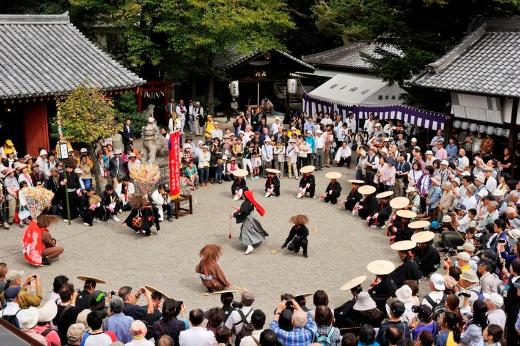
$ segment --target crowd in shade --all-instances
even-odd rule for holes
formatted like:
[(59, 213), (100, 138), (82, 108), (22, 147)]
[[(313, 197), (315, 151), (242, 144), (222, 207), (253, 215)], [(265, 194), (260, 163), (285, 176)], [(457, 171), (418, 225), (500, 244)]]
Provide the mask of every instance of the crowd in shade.
[[(105, 281), (94, 277), (79, 276), (84, 285), (78, 293), (69, 277), (62, 275), (54, 278), (51, 294), (43, 293), (39, 275), (24, 276), (21, 272), (4, 264), (0, 267), (0, 290), (3, 294), (1, 317), (43, 345), (288, 345), (350, 345), (371, 346), (406, 345), (431, 346), (518, 344), (520, 329), (520, 262), (519, 258), (520, 220), (518, 213), (520, 185), (512, 176), (512, 149), (503, 146), (490, 135), (462, 131), (451, 137), (439, 130), (430, 137), (420, 135), (418, 127), (399, 121), (383, 121), (372, 115), (360, 124), (351, 113), (343, 120), (339, 114), (301, 114), (267, 123), (267, 114), (249, 109), (232, 120), (232, 128), (222, 129), (210, 116), (204, 117), (198, 128), (204, 136), (195, 144), (187, 132), (183, 134), (182, 152), (184, 188), (188, 190), (231, 181), (233, 198), (247, 191), (247, 181), (266, 178), (266, 198), (279, 196), (279, 186), (285, 178), (299, 180), (298, 198), (314, 198), (316, 191), (323, 202), (344, 205), (346, 217), (359, 217), (366, 226), (366, 232), (379, 232), (396, 252), (395, 262), (375, 258), (366, 265), (367, 273), (343, 284), (345, 304), (333, 307), (328, 296), (339, 293), (321, 290), (305, 295), (295, 286), (292, 292), (280, 292), (280, 301), (273, 301), (271, 311), (262, 311), (255, 306), (255, 294), (250, 291), (218, 290), (222, 305), (215, 307), (191, 307), (190, 303), (169, 297), (152, 287), (133, 288), (125, 286), (111, 292), (100, 289)], [(130, 173), (140, 155), (134, 149), (129, 136), (123, 153), (104, 142), (93, 160), (84, 149), (77, 155), (71, 150), (69, 159), (63, 163), (43, 149), (38, 158), (19, 158), (10, 140), (4, 144), (4, 189), (9, 211), (2, 215), (5, 228), (14, 221), (15, 210), (21, 225), (26, 221), (20, 189), (23, 184), (41, 185), (57, 192), (50, 213), (82, 217), (89, 226), (94, 221), (118, 220), (118, 213), (133, 208)], [(167, 187), (157, 189), (163, 200), (146, 199), (158, 222), (171, 217)], [(327, 177), (332, 181), (325, 187), (316, 186), (314, 175), (331, 166), (353, 168), (352, 177), (341, 187), (342, 174), (328, 170)], [(91, 210), (89, 200), (96, 195), (95, 185), (102, 188), (97, 207)], [(190, 121), (191, 108), (184, 108), (185, 120)], [(94, 212), (85, 220), (85, 208)], [(347, 193), (345, 199), (340, 198), (343, 187)], [(170, 131), (177, 126), (174, 116)], [(290, 238), (282, 247), (291, 245)], [(68, 208), (64, 197), (69, 196)]]

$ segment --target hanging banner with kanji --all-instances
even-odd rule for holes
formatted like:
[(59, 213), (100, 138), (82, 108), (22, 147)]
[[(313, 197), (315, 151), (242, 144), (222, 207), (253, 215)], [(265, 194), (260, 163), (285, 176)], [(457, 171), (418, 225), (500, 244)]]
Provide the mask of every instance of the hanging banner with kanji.
[(180, 160), (181, 162), (180, 153), (180, 131), (175, 131), (169, 135), (169, 181), (170, 195), (173, 200), (179, 198), (181, 192), (180, 169)]

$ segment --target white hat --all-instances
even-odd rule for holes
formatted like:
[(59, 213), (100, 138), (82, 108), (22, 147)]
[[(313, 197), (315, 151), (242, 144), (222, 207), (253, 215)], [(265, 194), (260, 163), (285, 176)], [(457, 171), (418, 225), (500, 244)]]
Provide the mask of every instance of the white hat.
[(281, 174), (281, 171), (276, 169), (267, 168), (266, 171), (266, 172), (274, 174)]
[(487, 195), (488, 197), (489, 192), (485, 189), (481, 189), (483, 190), (480, 190), (477, 194), (482, 198), (486, 197)]
[(39, 156), (46, 155), (49, 153), (44, 149), (41, 149), (39, 153)]
[(460, 279), (473, 283), (478, 283), (479, 281), (479, 279), (476, 273), (472, 270), (464, 270), (460, 276)]
[(394, 243), (390, 246), (392, 250), (399, 251), (407, 251), (412, 249), (416, 247), (416, 242), (415, 242), (411, 240), (402, 240), (404, 241), (399, 241)]
[(448, 223), (452, 221), (452, 219), (450, 215), (444, 215), (442, 218), (442, 222), (444, 223)]
[(359, 193), (363, 195), (369, 195), (374, 193), (375, 191), (376, 193), (376, 188), (370, 185), (362, 185), (358, 190)]
[(410, 140), (412, 142), (417, 142), (417, 139), (415, 137)]
[(270, 138), (268, 136), (266, 139), (265, 137), (264, 143), (267, 142), (271, 142)]
[(338, 172), (330, 172), (326, 173), (325, 177), (332, 180), (336, 180), (340, 178), (341, 178), (342, 174)]
[(401, 209), (396, 212), (396, 215), (403, 218), (412, 219), (418, 216), (417, 215), (415, 212), (414, 212), (410, 210)]
[(450, 163), (446, 160), (442, 160), (440, 164), (443, 165), (444, 165), (448, 166), (449, 164)]
[(248, 175), (248, 171), (243, 169), (238, 169), (236, 170), (235, 170), (231, 172), (234, 176), (239, 177), (246, 177)]
[(425, 155), (433, 155), (433, 152), (430, 150), (429, 150), (425, 152)]
[(408, 198), (404, 197), (395, 197), (391, 200), (390, 201), (390, 207), (394, 208), (395, 209), (401, 209), (407, 207), (410, 203)]
[(79, 168), (75, 168), (74, 170), (74, 173), (79, 174), (83, 174), (83, 170), (82, 169), (78, 167)]
[(464, 260), (462, 261), (469, 262), (471, 258), (469, 254), (470, 253), (464, 252), (459, 252), (457, 255), (457, 259)]
[(458, 246), (457, 249), (460, 250), (467, 252), (468, 251), (473, 252), (475, 251), (475, 247), (473, 243), (469, 242), (465, 242), (462, 246)]
[(497, 293), (493, 293), (483, 293), (483, 296), (485, 300), (489, 300), (495, 307), (499, 309), (503, 307), (504, 301), (503, 296)]
[(415, 187), (411, 186), (409, 186), (406, 190), (407, 193), (413, 192), (417, 191)]
[(443, 275), (436, 273), (435, 273), (430, 276), (430, 280), (433, 285), (435, 288), (436, 289), (440, 291), (444, 291), (445, 289), (445, 281)]
[(362, 275), (364, 276), (359, 276), (345, 283), (345, 284), (339, 289), (343, 291), (351, 289), (360, 285), (367, 279), (367, 276)]
[(513, 240), (518, 241), (516, 240), (520, 239), (520, 230), (518, 229), (512, 229), (508, 231), (508, 234)]
[(115, 149), (114, 151), (114, 155), (121, 155), (122, 153), (121, 149)]
[(424, 228), (429, 226), (430, 224), (430, 222), (426, 220), (417, 220), (419, 221), (414, 221), (408, 224), (408, 228), (413, 229), (424, 229)]
[(151, 117), (148, 117), (148, 122), (151, 123), (155, 121), (154, 117), (153, 116), (149, 116)]
[(52, 321), (57, 314), (57, 307), (56, 303), (52, 300), (49, 300), (48, 302), (38, 309), (39, 316), (38, 318), (38, 322), (48, 322)]
[(407, 285), (405, 284), (395, 291), (395, 296), (396, 294), (397, 299), (403, 303), (412, 303), (413, 301), (412, 297), (413, 295), (412, 289)]
[(322, 134), (323, 132), (319, 129), (314, 132), (317, 134)]
[(493, 192), (493, 196), (497, 197), (501, 197), (505, 195), (505, 191), (503, 190), (497, 189)]
[(314, 171), (315, 170), (315, 166), (311, 165), (306, 165), (308, 166), (301, 167), (300, 170), (301, 173), (310, 173)]
[(485, 183), (485, 176), (481, 174), (478, 174), (475, 178), (475, 180), (482, 182), (480, 183)]
[(351, 179), (347, 181), (350, 183), (355, 184), (362, 184), (366, 183), (362, 180)]
[(394, 271), (395, 270), (395, 266), (392, 262), (385, 260), (376, 260), (369, 263), (368, 263), (366, 267), (368, 271), (376, 275), (387, 275)]
[(39, 313), (37, 308), (31, 306), (30, 308), (20, 310), (17, 314), (16, 316), (18, 320), (20, 328), (21, 329), (30, 329), (34, 327), (38, 322), (39, 317)]
[(376, 198), (380, 199), (385, 198), (387, 198), (393, 195), (393, 191), (384, 191), (386, 192), (382, 192), (376, 195)]
[(371, 298), (368, 292), (364, 291), (363, 291), (358, 294), (355, 304), (353, 305), (353, 309), (357, 311), (366, 311), (370, 310), (375, 309), (377, 305), (376, 305), (375, 301)]
[(80, 153), (87, 153), (88, 152), (87, 148), (81, 148), (80, 151)]
[(419, 244), (420, 243), (426, 243), (434, 239), (435, 235), (433, 232), (429, 231), (422, 231), (416, 233), (411, 236), (411, 240)]
[(5, 278), (5, 280), (8, 281), (12, 281), (17, 278), (22, 278), (25, 273), (23, 272), (25, 271), (10, 270), (6, 273)]

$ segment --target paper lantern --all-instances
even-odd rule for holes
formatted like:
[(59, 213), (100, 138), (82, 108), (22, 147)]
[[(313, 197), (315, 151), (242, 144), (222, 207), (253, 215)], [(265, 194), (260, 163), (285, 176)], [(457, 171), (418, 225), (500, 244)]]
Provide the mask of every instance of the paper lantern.
[(478, 132), (482, 134), (484, 134), (486, 131), (486, 126), (484, 125), (479, 125), (478, 128)]
[(239, 81), (236, 80), (229, 83), (229, 90), (232, 97), (238, 97), (239, 95)]
[(457, 120), (456, 119), (453, 123), (453, 128), (458, 129), (461, 127), (461, 121)]
[(474, 124), (472, 123), (469, 128), (471, 132), (475, 132), (479, 129), (478, 128), (477, 124)]
[(503, 131), (504, 131), (502, 128), (498, 127), (497, 126), (494, 130), (494, 134), (497, 136), (501, 136), (503, 135)]
[(506, 128), (506, 129), (503, 130), (503, 136), (505, 137), (509, 137), (510, 135), (510, 130)]
[(492, 126), (487, 126), (486, 131), (487, 134), (489, 135), (493, 135), (494, 131), (495, 128)]
[(287, 80), (287, 89), (289, 94), (296, 94), (297, 90), (297, 80), (293, 78)]
[(468, 130), (470, 126), (471, 125), (467, 122), (462, 122), (461, 127), (462, 130)]

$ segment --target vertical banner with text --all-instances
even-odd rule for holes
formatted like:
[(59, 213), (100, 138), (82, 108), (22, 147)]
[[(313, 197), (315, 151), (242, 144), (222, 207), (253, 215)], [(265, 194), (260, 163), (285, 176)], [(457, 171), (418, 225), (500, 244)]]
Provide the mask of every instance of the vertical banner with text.
[(175, 131), (170, 134), (169, 141), (169, 181), (170, 195), (173, 200), (179, 198), (181, 192), (180, 171), (180, 160), (181, 162), (180, 153), (180, 131)]

